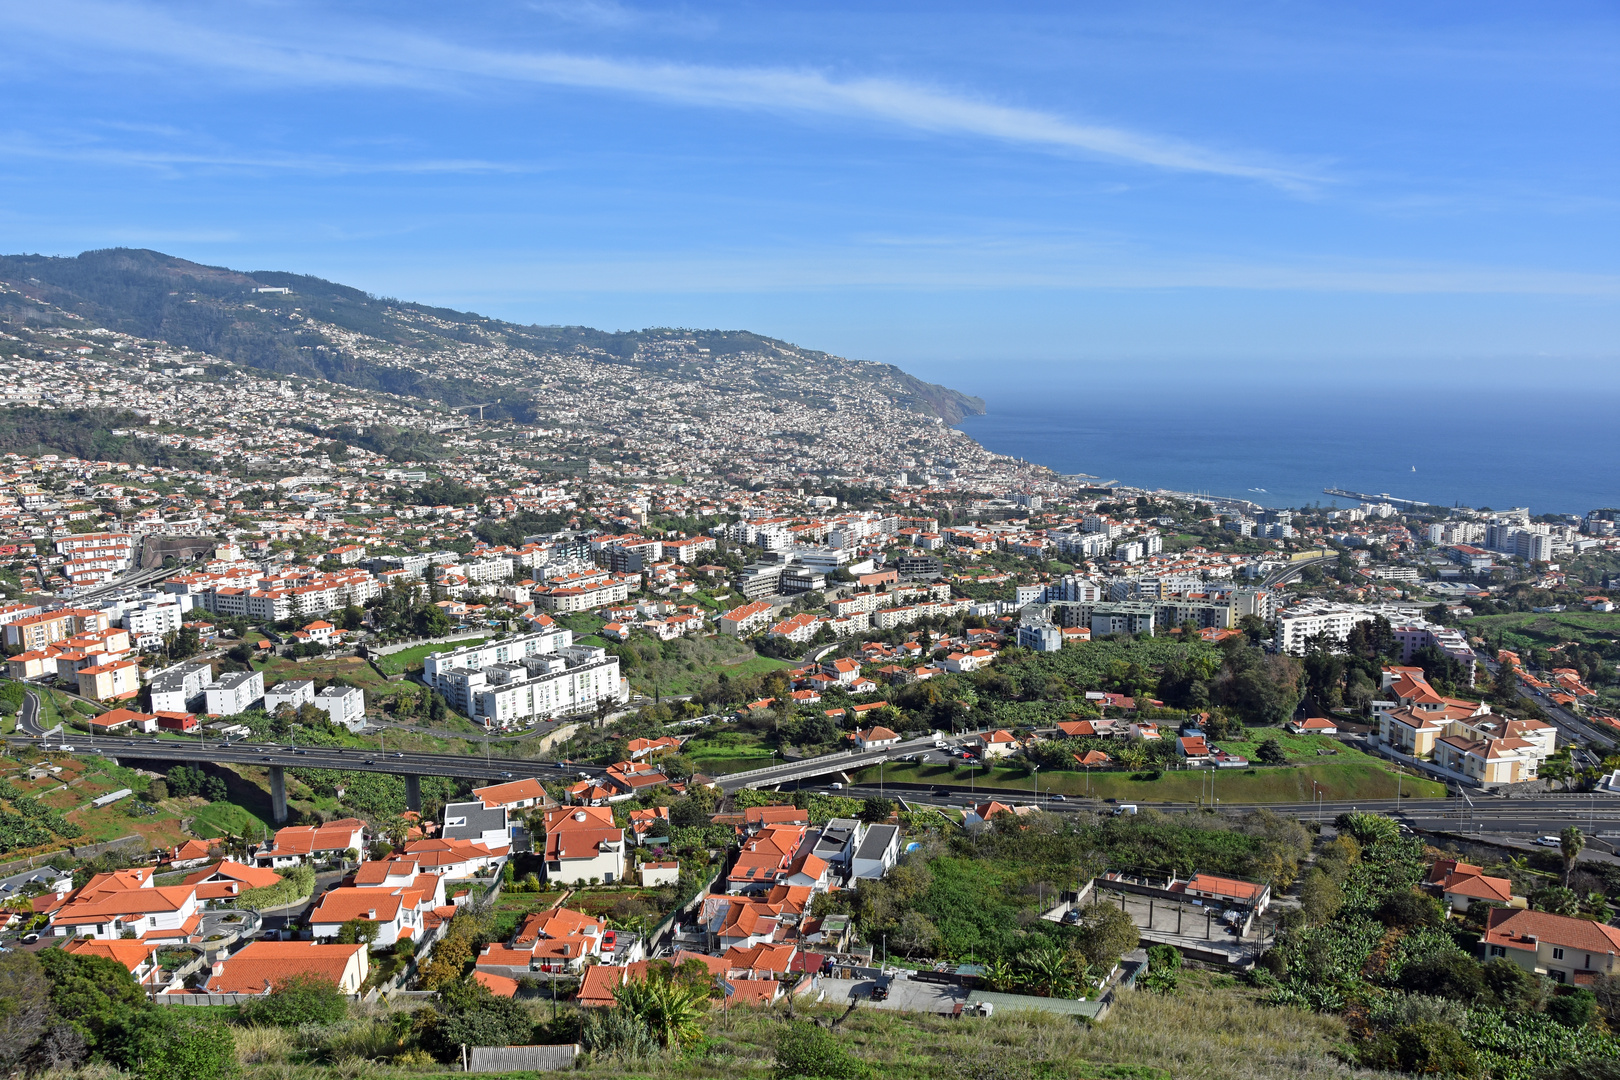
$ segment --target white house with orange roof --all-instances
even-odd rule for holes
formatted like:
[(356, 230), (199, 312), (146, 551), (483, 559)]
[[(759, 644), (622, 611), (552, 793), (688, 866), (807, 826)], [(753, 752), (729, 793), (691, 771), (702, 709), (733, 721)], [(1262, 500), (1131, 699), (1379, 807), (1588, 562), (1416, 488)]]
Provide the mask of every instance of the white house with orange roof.
[(1473, 901), (1520, 907), (1526, 906), (1523, 898), (1516, 898), (1512, 893), (1511, 879), (1486, 875), (1482, 867), (1452, 859), (1441, 859), (1432, 864), (1424, 883), (1440, 896), (1453, 911), (1466, 912)]
[(159, 719), (156, 714), (143, 713), (127, 708), (117, 708), (96, 716), (85, 718), (93, 732), (98, 734), (127, 733), (133, 732), (152, 733), (158, 731)]
[(1009, 757), (1019, 750), (1021, 745), (1011, 733), (1000, 729), (975, 734), (971, 740), (984, 759), (993, 759)]
[(256, 864), (277, 869), (306, 862), (325, 861), (340, 858), (349, 850), (363, 851), (365, 847), (365, 824), (358, 819), (346, 818), (315, 826), (290, 826), (277, 831), (271, 844), (255, 852), (253, 857)]
[(884, 748), (895, 745), (900, 741), (899, 735), (891, 729), (880, 725), (876, 725), (868, 729), (855, 731), (847, 737), (862, 751)]
[(546, 812), (544, 822), (546, 838), (545, 852), (547, 880), (553, 882), (580, 884), (595, 879), (604, 883), (616, 883), (623, 880), (625, 873), (625, 847), (624, 830), (614, 825), (612, 809), (606, 807), (572, 806)]
[(283, 879), (271, 869), (246, 865), (227, 859), (214, 865), (205, 867), (184, 878), (182, 884), (196, 889), (198, 900), (202, 902), (234, 900), (247, 890), (272, 886), (277, 884)]
[(163, 943), (131, 940), (100, 940), (76, 938), (62, 947), (64, 953), (71, 955), (91, 955), (110, 959), (123, 965), (130, 973), (137, 983), (150, 992), (164, 988), (163, 969), (155, 960), (156, 953), (164, 947)]
[(155, 886), (152, 868), (138, 868), (95, 875), (82, 887), (69, 894), (63, 903), (49, 915), (49, 924), (55, 937), (88, 936), (98, 940), (117, 940), (129, 933), (137, 940), (169, 939), (183, 941), (195, 933), (200, 922), (200, 907), (194, 886)]
[(414, 887), (382, 887), (340, 886), (324, 893), (308, 918), (312, 934), (316, 939), (337, 938), (344, 923), (356, 920), (377, 924), (377, 937), (372, 943), (373, 948), (390, 947), (398, 941), (418, 937), (424, 918), (435, 906), (433, 893)]
[(1289, 731), (1295, 734), (1305, 735), (1307, 734), (1336, 735), (1338, 731), (1337, 724), (1330, 719), (1321, 717), (1312, 717), (1289, 722), (1286, 726)]
[(473, 796), (481, 800), (488, 809), (503, 809), (509, 812), (537, 808), (545, 809), (557, 806), (556, 801), (547, 794), (538, 778), (526, 778), (472, 789)]
[(310, 941), (253, 941), (232, 956), (215, 962), (202, 989), (208, 993), (267, 995), (277, 986), (297, 976), (307, 976), (333, 983), (344, 994), (359, 994), (369, 973), (369, 950), (365, 944), (348, 945)]
[(1620, 928), (1593, 921), (1537, 911), (1497, 908), (1489, 912), (1482, 942), (1487, 959), (1506, 958), (1529, 972), (1547, 976), (1557, 983), (1586, 985), (1605, 975), (1620, 974)]

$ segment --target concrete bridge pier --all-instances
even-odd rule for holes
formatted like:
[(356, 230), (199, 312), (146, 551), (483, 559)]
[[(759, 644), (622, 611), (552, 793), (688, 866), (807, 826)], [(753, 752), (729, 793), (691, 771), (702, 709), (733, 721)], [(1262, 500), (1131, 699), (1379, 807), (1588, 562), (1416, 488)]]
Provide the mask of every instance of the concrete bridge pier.
[(422, 808), (420, 775), (407, 774), (403, 776), (405, 782), (407, 809), (420, 813)]
[(273, 824), (284, 825), (288, 819), (288, 809), (286, 791), (285, 770), (283, 766), (273, 765), (268, 767), (269, 774)]

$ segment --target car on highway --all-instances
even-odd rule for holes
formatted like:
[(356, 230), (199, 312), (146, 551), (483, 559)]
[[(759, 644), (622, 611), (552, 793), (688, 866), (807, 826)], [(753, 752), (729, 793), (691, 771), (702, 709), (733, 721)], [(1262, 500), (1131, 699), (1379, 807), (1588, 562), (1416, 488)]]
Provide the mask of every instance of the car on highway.
[(1561, 846), (1561, 842), (1558, 836), (1543, 835), (1537, 838), (1534, 843), (1539, 846), (1556, 848)]
[(1049, 794), (1048, 797), (1050, 801), (1063, 802), (1067, 801), (1066, 796), (1061, 794)]

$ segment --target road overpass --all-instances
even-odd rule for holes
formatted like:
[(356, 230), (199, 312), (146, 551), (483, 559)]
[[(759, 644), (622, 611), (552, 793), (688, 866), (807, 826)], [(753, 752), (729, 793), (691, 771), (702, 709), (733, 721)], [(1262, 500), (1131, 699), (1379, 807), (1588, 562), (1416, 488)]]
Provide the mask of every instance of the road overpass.
[(97, 755), (128, 765), (154, 764), (240, 764), (264, 767), (269, 771), (273, 821), (279, 825), (288, 819), (284, 774), (287, 767), (381, 773), (399, 776), (405, 780), (408, 808), (421, 810), (420, 780), (423, 775), (481, 782), (533, 777), (549, 782), (578, 779), (582, 773), (597, 777), (605, 771), (596, 767), (503, 757), (284, 745), (268, 743), (188, 742), (167, 739), (89, 735), (75, 732), (45, 739), (15, 735), (6, 741), (12, 747), (53, 751), (67, 745), (76, 756)]
[(938, 748), (942, 744), (933, 735), (898, 743), (889, 747), (867, 751), (857, 750), (837, 752), (725, 775), (715, 779), (722, 790), (728, 793), (744, 788), (774, 788), (819, 777), (844, 773)]
[(1299, 560), (1271, 572), (1261, 582), (1261, 587), (1275, 587), (1293, 580), (1301, 574), (1305, 568), (1328, 562), (1337, 562), (1338, 553), (1330, 553), (1306, 559)]

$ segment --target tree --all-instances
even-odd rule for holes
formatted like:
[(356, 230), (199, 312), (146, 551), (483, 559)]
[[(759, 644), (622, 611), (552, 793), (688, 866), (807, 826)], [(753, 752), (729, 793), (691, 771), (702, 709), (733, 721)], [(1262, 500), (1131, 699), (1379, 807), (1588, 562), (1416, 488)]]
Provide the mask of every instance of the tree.
[(1287, 765), (1287, 755), (1276, 738), (1270, 737), (1261, 741), (1256, 748), (1256, 756), (1263, 763), (1270, 765)]
[(894, 803), (890, 800), (877, 797), (869, 797), (865, 801), (859, 816), (862, 821), (870, 823), (877, 823), (887, 821), (894, 809)]
[(1090, 967), (1109, 968), (1124, 954), (1137, 947), (1140, 939), (1138, 931), (1129, 915), (1113, 905), (1098, 901), (1083, 909), (1078, 925), (1080, 929), (1079, 941), (1081, 952)]
[(348, 1000), (334, 981), (306, 973), (299, 973), (276, 983), (268, 996), (247, 1003), (241, 1007), (243, 1019), (254, 1024), (282, 1027), (296, 1027), (302, 1024), (330, 1024), (346, 1018), (348, 1011)]
[(1562, 830), (1559, 835), (1560, 850), (1565, 864), (1564, 877), (1564, 886), (1568, 886), (1571, 874), (1585, 845), (1585, 838), (1578, 826), (1572, 825)]
[(495, 997), (482, 983), (469, 980), (454, 984), (440, 991), (438, 1015), (430, 1030), (424, 1033), (423, 1043), (443, 1061), (450, 1061), (456, 1057), (462, 1044), (470, 1046), (503, 1046), (527, 1043), (531, 1040), (534, 1025), (524, 1005), (510, 998)]
[(891, 942), (909, 958), (920, 952), (930, 954), (934, 952), (939, 940), (939, 932), (934, 923), (921, 913), (915, 910), (904, 913), (897, 928), (891, 936)]
[(0, 955), (0, 1070), (9, 1074), (26, 1060), (49, 1026), (51, 1018), (50, 996), (51, 986), (37, 957), (29, 952), (11, 952)]
[(52, 1009), (82, 1037), (88, 1051), (114, 1057), (139, 1013), (151, 1007), (143, 990), (123, 964), (105, 957), (80, 954), (69, 954), (59, 949), (49, 949), (35, 955), (51, 985), (50, 1000)]
[(677, 1049), (698, 1037), (702, 1031), (699, 1019), (707, 1010), (707, 993), (665, 978), (647, 978), (626, 982), (614, 991), (615, 1006), (639, 1020), (661, 1045), (670, 1049)]
[(1531, 907), (1536, 910), (1573, 917), (1579, 913), (1579, 897), (1574, 891), (1562, 886), (1550, 886), (1533, 891), (1528, 899)]
[(338, 944), (354, 944), (361, 943), (370, 944), (376, 941), (379, 934), (379, 924), (371, 919), (355, 918), (346, 921), (341, 925), (336, 939)]
[(1482, 969), (1484, 985), (1489, 994), (1501, 1008), (1522, 1013), (1530, 1013), (1538, 1011), (1543, 992), (1541, 979), (1507, 958), (1497, 958), (1486, 963)]
[(1401, 972), (1400, 985), (1411, 993), (1420, 993), (1470, 1003), (1481, 997), (1486, 989), (1481, 966), (1469, 956), (1461, 953), (1450, 953), (1410, 964)]
[(1300, 887), (1300, 902), (1303, 915), (1308, 925), (1317, 926), (1326, 924), (1338, 911), (1344, 902), (1341, 888), (1325, 870), (1316, 867), (1306, 876)]

